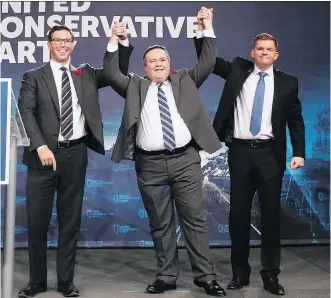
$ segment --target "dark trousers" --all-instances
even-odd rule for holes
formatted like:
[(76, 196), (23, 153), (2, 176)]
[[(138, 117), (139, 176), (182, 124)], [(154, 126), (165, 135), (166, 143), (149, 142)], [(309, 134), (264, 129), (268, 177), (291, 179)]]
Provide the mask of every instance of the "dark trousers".
[(185, 152), (172, 155), (166, 155), (164, 154), (152, 156), (138, 152), (135, 165), (137, 174), (138, 186), (141, 193), (143, 202), (149, 218), (149, 222), (157, 258), (157, 278), (165, 281), (169, 283), (174, 283), (178, 277), (178, 257), (174, 206), (175, 204), (183, 237), (187, 250), (193, 274), (196, 280), (205, 281), (215, 279), (215, 275), (209, 260), (210, 251), (206, 217), (203, 205), (202, 192), (202, 172), (200, 162), (201, 160), (198, 151), (193, 147), (188, 147)]
[(248, 144), (240, 140), (234, 139), (228, 154), (228, 161), (231, 179), (229, 225), (232, 244), (231, 251), (231, 260), (233, 275), (243, 278), (249, 278), (251, 270), (248, 260), (249, 256), (249, 246), (252, 202), (255, 192), (258, 193), (261, 211), (261, 262), (262, 266), (261, 275), (263, 280), (279, 275), (280, 257), (280, 198), (283, 173), (276, 161), (272, 141), (255, 147)]
[(59, 225), (59, 231), (57, 257), (57, 277), (60, 282), (73, 281), (77, 241), (80, 230), (81, 214), (87, 162), (87, 151), (85, 143), (82, 143), (65, 149), (56, 149), (54, 153), (57, 164), (57, 170), (53, 171), (52, 167), (41, 169), (29, 167), (28, 169), (26, 190), (27, 202), (28, 228), (28, 241), (30, 268), (30, 282), (35, 283), (47, 282), (47, 234), (49, 225), (52, 215), (52, 210), (55, 192), (57, 192), (57, 217)]

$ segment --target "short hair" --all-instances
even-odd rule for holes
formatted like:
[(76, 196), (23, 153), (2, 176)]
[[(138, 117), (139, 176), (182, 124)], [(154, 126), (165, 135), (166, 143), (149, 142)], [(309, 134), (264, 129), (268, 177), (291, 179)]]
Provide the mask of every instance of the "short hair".
[(149, 52), (152, 50), (157, 49), (161, 49), (165, 51), (169, 57), (170, 57), (168, 52), (166, 48), (167, 47), (165, 47), (161, 45), (153, 45), (149, 47), (145, 50), (145, 51), (143, 55), (144, 66), (146, 64), (145, 61), (146, 56), (148, 53)]
[(51, 42), (52, 40), (52, 34), (57, 31), (63, 30), (67, 30), (71, 35), (72, 42), (73, 40), (74, 42), (74, 37), (73, 33), (71, 29), (65, 25), (54, 25), (48, 32), (48, 41)]
[(253, 40), (252, 45), (253, 43), (253, 49), (256, 45), (256, 42), (259, 40), (270, 40), (274, 41), (276, 48), (277, 51), (278, 49), (278, 42), (276, 38), (272, 35), (268, 33), (261, 33), (257, 35), (256, 35), (254, 39)]

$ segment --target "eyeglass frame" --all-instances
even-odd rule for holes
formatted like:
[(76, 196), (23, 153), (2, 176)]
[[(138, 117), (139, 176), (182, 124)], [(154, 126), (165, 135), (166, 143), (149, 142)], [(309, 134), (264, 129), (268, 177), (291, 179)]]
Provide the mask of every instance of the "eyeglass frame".
[(57, 45), (61, 45), (63, 43), (66, 45), (70, 45), (74, 43), (74, 40), (72, 39), (68, 40), (70, 39), (65, 39), (55, 38), (50, 40), (52, 41)]

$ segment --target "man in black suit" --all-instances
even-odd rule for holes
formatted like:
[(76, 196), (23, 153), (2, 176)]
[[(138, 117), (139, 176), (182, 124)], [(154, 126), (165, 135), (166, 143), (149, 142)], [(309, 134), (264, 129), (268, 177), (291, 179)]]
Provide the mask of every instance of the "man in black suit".
[[(23, 78), (18, 105), (27, 134), (30, 139), (30, 146), (24, 150), (23, 163), (28, 166), (26, 191), (28, 223), (28, 239), (30, 270), (30, 280), (28, 285), (19, 291), (18, 297), (32, 297), (39, 293), (47, 291), (47, 232), (52, 213), (52, 209), (55, 191), (57, 194), (57, 214), (59, 225), (59, 232), (57, 258), (57, 269), (58, 291), (67, 297), (79, 297), (79, 292), (73, 283), (76, 247), (80, 228), (82, 206), (86, 169), (88, 160), (87, 153), (87, 147), (101, 154), (105, 154), (104, 145), (102, 119), (98, 97), (98, 89), (109, 85), (105, 82), (103, 68), (94, 68), (87, 64), (83, 64), (76, 68), (69, 63), (74, 44), (74, 37), (72, 31), (64, 25), (56, 25), (49, 30), (48, 37), (48, 45), (51, 55), (51, 61), (36, 69), (26, 72)], [(119, 62), (121, 71), (126, 74), (128, 70), (128, 60), (132, 51), (132, 46), (120, 46), (120, 57)]]
[[(119, 162), (123, 159), (135, 160), (138, 185), (148, 217), (157, 258), (157, 266), (156, 281), (147, 287), (146, 292), (156, 294), (176, 288), (176, 282), (179, 272), (174, 205), (177, 212), (194, 277), (194, 283), (198, 286), (204, 288), (207, 294), (217, 296), (225, 296), (225, 292), (216, 280), (216, 276), (210, 261), (210, 253), (206, 214), (203, 207), (202, 192), (202, 171), (199, 150), (203, 149), (210, 153), (217, 151), (220, 147), (220, 143), (200, 100), (198, 89), (206, 79), (212, 70), (216, 56), (216, 44), (211, 21), (206, 21), (206, 37), (202, 46), (202, 53), (198, 62), (191, 69), (181, 69), (175, 72), (170, 72), (170, 58), (166, 48), (156, 44), (148, 48), (143, 57), (147, 77), (143, 78), (131, 72), (128, 77), (120, 73), (118, 67), (118, 51), (108, 52), (105, 57), (104, 73), (111, 86), (125, 99), (124, 112), (121, 125), (112, 156), (112, 161)], [(117, 46), (116, 35), (121, 35), (121, 29), (115, 27), (110, 43)], [(110, 62), (110, 68), (106, 67)]]
[[(298, 81), (296, 77), (280, 71), (272, 66), (278, 57), (278, 44), (276, 38), (269, 34), (263, 32), (254, 38), (251, 53), (254, 62), (238, 57), (231, 62), (225, 61), (222, 57), (217, 57), (213, 72), (226, 80), (218, 109), (216, 113), (213, 125), (219, 139), (229, 147), (228, 160), (231, 179), (229, 227), (232, 244), (231, 255), (233, 278), (227, 289), (234, 290), (239, 289), (248, 284), (251, 270), (248, 260), (249, 254), (249, 241), (252, 200), (257, 190), (261, 208), (261, 223), (262, 227), (261, 236), (262, 244), (261, 248), (262, 278), (265, 289), (274, 294), (279, 295), (285, 295), (284, 289), (280, 284), (277, 276), (280, 272), (280, 197), (283, 174), (286, 167), (286, 124), (289, 129), (293, 150), (293, 157), (290, 164), (292, 170), (303, 166), (305, 155), (305, 131), (300, 100), (298, 98)], [(199, 11), (200, 18), (209, 18), (212, 14), (207, 8)], [(200, 55), (203, 38), (197, 38), (195, 42), (197, 53)], [(203, 30), (203, 24), (199, 24), (199, 30)]]

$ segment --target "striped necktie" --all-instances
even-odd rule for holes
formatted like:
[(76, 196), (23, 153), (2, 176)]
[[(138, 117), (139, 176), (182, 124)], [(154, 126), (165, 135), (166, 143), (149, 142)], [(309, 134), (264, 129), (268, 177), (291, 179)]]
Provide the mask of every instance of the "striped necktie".
[(72, 96), (69, 78), (67, 73), (67, 69), (64, 67), (59, 68), (63, 71), (62, 78), (61, 100), (61, 124), (60, 126), (61, 130), (61, 134), (65, 140), (69, 139), (73, 134), (73, 115), (72, 100)]
[(164, 148), (170, 151), (174, 150), (176, 146), (175, 137), (172, 123), (171, 116), (169, 108), (165, 94), (162, 88), (161, 87), (163, 83), (159, 83), (161, 84), (158, 84), (158, 100), (159, 106), (160, 116), (162, 127), (163, 134)]

